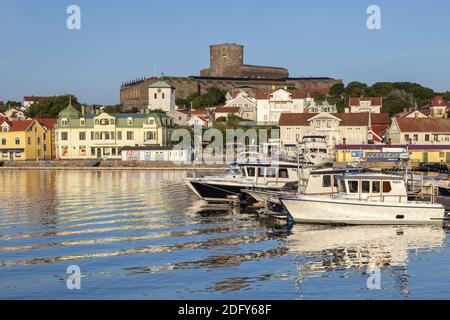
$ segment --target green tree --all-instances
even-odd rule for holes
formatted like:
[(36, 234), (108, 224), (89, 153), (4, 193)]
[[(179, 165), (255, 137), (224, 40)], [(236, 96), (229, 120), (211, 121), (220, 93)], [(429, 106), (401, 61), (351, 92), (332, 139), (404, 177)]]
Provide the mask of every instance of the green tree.
[(355, 81), (348, 83), (347, 87), (345, 89), (345, 95), (348, 97), (359, 97), (364, 95), (367, 88), (368, 87), (367, 84)]
[(78, 101), (76, 97), (72, 95), (64, 95), (62, 96), (57, 96), (49, 97), (45, 99), (39, 101), (31, 105), (27, 111), (27, 115), (30, 117), (53, 118), (57, 118), (59, 113), (68, 106), (71, 101), (72, 106), (81, 111), (81, 105)]
[(330, 93), (329, 93), (331, 97), (335, 97), (336, 98), (341, 97), (344, 95), (345, 91), (345, 87), (343, 83), (338, 83), (334, 85), (330, 88)]

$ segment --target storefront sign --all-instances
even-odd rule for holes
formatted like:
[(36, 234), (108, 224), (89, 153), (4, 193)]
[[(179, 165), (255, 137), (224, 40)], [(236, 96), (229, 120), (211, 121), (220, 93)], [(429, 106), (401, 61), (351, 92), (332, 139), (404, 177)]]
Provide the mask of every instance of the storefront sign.
[(404, 152), (370, 152), (372, 153), (367, 153), (367, 161), (370, 162), (397, 162), (403, 160), (408, 160), (409, 158), (409, 154)]

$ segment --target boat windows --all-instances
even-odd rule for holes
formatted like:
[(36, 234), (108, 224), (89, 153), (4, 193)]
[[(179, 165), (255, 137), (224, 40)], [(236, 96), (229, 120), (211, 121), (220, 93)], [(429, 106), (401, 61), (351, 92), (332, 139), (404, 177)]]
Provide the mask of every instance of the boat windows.
[(247, 172), (247, 176), (250, 177), (255, 177), (255, 167), (248, 167), (246, 168)]
[(380, 181), (373, 181), (372, 184), (372, 193), (380, 193)]
[(260, 167), (257, 168), (258, 172), (258, 177), (262, 177), (266, 176), (264, 174), (264, 168)]
[(288, 169), (284, 168), (280, 168), (279, 171), (279, 178), (289, 178), (288, 171)]
[(361, 188), (361, 192), (364, 193), (370, 193), (370, 181), (362, 181)]
[(276, 170), (277, 172), (276, 168), (269, 167), (267, 168), (266, 169), (266, 177), (271, 178), (275, 178), (276, 176)]
[(383, 193), (389, 193), (392, 189), (390, 181), (383, 181)]
[(358, 181), (354, 180), (349, 180), (348, 183), (349, 193), (358, 193), (358, 185), (359, 185)]
[(322, 187), (326, 188), (331, 187), (331, 175), (324, 175), (322, 178)]

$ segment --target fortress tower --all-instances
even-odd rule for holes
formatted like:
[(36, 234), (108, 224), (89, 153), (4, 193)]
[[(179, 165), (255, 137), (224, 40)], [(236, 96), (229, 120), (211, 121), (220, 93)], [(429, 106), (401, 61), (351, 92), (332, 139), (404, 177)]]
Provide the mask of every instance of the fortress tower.
[(244, 46), (241, 45), (233, 44), (220, 44), (216, 45), (210, 45), (210, 72), (212, 76), (225, 76), (224, 71), (226, 67), (243, 65)]
[(286, 79), (289, 75), (288, 70), (284, 68), (249, 65), (244, 65), (244, 46), (242, 45), (225, 43), (225, 44), (210, 45), (210, 68), (201, 70), (200, 75), (204, 77), (233, 78), (273, 79)]

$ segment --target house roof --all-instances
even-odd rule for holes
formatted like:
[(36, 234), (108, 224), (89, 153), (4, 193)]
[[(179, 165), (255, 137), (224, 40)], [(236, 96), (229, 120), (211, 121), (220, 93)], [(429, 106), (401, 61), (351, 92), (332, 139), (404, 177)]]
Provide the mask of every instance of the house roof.
[(433, 119), (429, 118), (412, 118), (396, 117), (395, 119), (398, 125), (401, 132), (450, 132), (450, 118)]
[(392, 121), (390, 115), (387, 113), (371, 113), (371, 123), (374, 124), (391, 124)]
[(160, 80), (156, 82), (150, 85), (149, 84), (149, 88), (174, 88), (173, 86), (166, 81), (164, 80)]
[(208, 115), (209, 113), (209, 111), (205, 109), (200, 109), (198, 110), (179, 110), (179, 111), (192, 116), (193, 115)]
[(215, 109), (215, 113), (239, 113), (240, 111), (240, 107), (218, 107)]
[(349, 100), (349, 106), (360, 106), (360, 103), (363, 101), (367, 102), (368, 101), (372, 102), (371, 103), (371, 106), (381, 106), (382, 104), (382, 97), (350, 97)]
[[(332, 113), (334, 114), (322, 113), (325, 115), (330, 115), (340, 120), (340, 126), (369, 126), (369, 113)], [(282, 113), (280, 118), (279, 125), (282, 126), (309, 126), (309, 120), (314, 117), (320, 114), (318, 113)]]
[(80, 117), (80, 113), (77, 109), (73, 107), (71, 103), (69, 103), (69, 105), (59, 113), (59, 117), (62, 118), (78, 118)]
[(53, 129), (55, 126), (57, 122), (57, 119), (45, 118), (33, 118), (37, 121), (42, 125), (47, 128), (49, 129)]
[(12, 121), (9, 123), (11, 127), (9, 131), (26, 131), (31, 125), (35, 120), (31, 119), (29, 120), (22, 120)]

